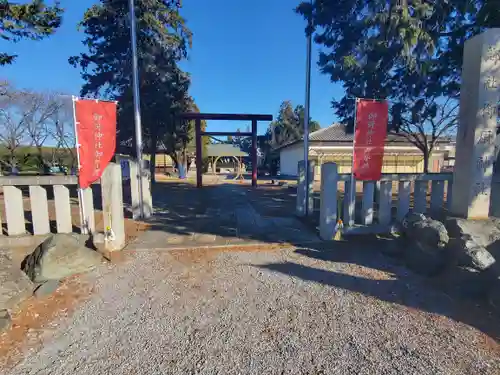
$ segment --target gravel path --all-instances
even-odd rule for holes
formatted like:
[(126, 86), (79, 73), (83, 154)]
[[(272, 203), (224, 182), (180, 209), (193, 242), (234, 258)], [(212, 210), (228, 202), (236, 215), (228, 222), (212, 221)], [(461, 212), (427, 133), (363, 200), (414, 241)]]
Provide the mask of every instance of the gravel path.
[(7, 374), (85, 374), (362, 374), (500, 374), (500, 351), (497, 343), (475, 328), (472, 320), (466, 323), (457, 321), (461, 314), (449, 297), (430, 288), (424, 281), (395, 265), (389, 265), (386, 257), (370, 254), (350, 254), (302, 249), (281, 251), (225, 252), (210, 250), (167, 252), (140, 252), (130, 255), (124, 263), (102, 267), (84, 278), (96, 283), (95, 294), (69, 317), (60, 319), (57, 330), (45, 334), (43, 346), (32, 351)]

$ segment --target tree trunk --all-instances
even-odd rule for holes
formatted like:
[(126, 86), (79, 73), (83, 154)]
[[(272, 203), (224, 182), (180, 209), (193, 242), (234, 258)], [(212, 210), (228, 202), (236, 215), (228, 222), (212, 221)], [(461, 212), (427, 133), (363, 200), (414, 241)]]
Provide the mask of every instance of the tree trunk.
[(173, 169), (178, 168), (178, 161), (177, 156), (175, 152), (171, 152), (173, 153), (169, 153), (170, 158), (171, 156), (172, 162), (172, 167)]
[(151, 152), (150, 165), (151, 181), (153, 184), (156, 180), (155, 179), (156, 159), (156, 154), (157, 148), (158, 136), (156, 132), (155, 131), (152, 135), (151, 142)]
[(178, 169), (180, 173), (181, 170), (181, 166), (184, 173), (184, 177), (187, 177), (186, 153), (184, 148), (184, 150), (178, 151), (176, 152), (176, 156), (178, 164)]
[(17, 164), (15, 156), (15, 149), (13, 148), (9, 148), (9, 156), (10, 172), (12, 173), (14, 172), (14, 168), (17, 167)]
[(430, 154), (427, 150), (423, 152), (424, 156), (424, 164), (423, 173), (427, 174), (428, 172), (429, 174), (429, 162)]

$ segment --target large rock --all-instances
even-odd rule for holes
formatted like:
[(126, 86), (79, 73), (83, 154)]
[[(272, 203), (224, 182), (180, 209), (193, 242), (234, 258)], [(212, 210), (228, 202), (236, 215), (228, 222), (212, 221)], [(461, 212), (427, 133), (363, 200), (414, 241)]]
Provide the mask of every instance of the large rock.
[(488, 292), (488, 300), (491, 305), (499, 312), (500, 312), (500, 277), (495, 284), (495, 286), (492, 286)]
[(456, 246), (455, 250), (457, 253), (457, 259), (460, 266), (470, 267), (480, 271), (484, 271), (494, 265), (496, 261), (489, 251), (483, 247), (479, 245), (473, 240), (471, 236), (465, 235), (461, 238), (456, 241)]
[(4, 310), (0, 310), (0, 332), (10, 327), (11, 322), (11, 318), (10, 315), (6, 309), (2, 309)]
[(402, 240), (404, 244), (404, 258), (408, 266), (416, 272), (427, 275), (435, 275), (441, 272), (448, 264), (449, 258), (447, 247), (449, 240), (448, 234), (446, 228), (441, 222), (427, 218), (424, 215), (416, 213), (410, 213), (402, 220), (402, 229), (403, 235)]
[(19, 303), (31, 296), (35, 286), (27, 276), (19, 267), (17, 263), (13, 261), (8, 252), (0, 249), (0, 311), (14, 308)]
[(458, 266), (469, 273), (469, 281), (459, 286), (464, 293), (470, 295), (471, 286), (473, 286), (474, 296), (486, 296), (491, 304), (500, 311), (500, 263), (498, 250), (498, 246), (500, 235), (500, 222), (496, 219), (483, 220), (479, 221), (475, 220), (469, 220), (458, 218), (450, 218), (445, 222), (451, 237), (450, 247), (457, 261)]
[(451, 218), (447, 220), (446, 225), (452, 239), (450, 246), (457, 260), (458, 265), (471, 268), (480, 271), (484, 271), (489, 270), (488, 273), (495, 277), (495, 272), (499, 270), (499, 265), (492, 253), (487, 248), (497, 241), (491, 238), (495, 228), (491, 224), (488, 220), (481, 223), (476, 221), (457, 218)]
[(419, 213), (417, 213), (409, 212), (403, 219), (401, 223), (403, 232), (407, 229), (412, 227), (417, 222), (426, 220), (426, 218), (423, 214)]
[(59, 280), (72, 275), (87, 272), (94, 268), (102, 262), (102, 256), (94, 250), (86, 246), (89, 237), (72, 234), (58, 234), (50, 237), (37, 247), (36, 250), (25, 258), (22, 264), (22, 269), (29, 277), (33, 281), (37, 283), (42, 283), (51, 280)]
[(48, 280), (40, 285), (36, 288), (33, 294), (38, 298), (42, 298), (50, 295), (54, 293), (60, 285), (60, 281), (58, 280)]

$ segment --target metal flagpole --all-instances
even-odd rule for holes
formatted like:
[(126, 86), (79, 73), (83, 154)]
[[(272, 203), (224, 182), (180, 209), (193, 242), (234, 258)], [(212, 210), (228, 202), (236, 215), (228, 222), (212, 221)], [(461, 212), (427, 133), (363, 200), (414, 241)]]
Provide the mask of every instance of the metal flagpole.
[(139, 73), (138, 70), (137, 45), (136, 26), (135, 5), (133, 0), (129, 0), (129, 6), (131, 29), (132, 62), (133, 74), (133, 89), (134, 103), (135, 125), (136, 149), (138, 164), (139, 184), (138, 182), (139, 194), (139, 202), (140, 218), (144, 217), (144, 209), (143, 188), (142, 184), (143, 174), (142, 141), (142, 131), (140, 107)]
[[(356, 192), (354, 177), (354, 163), (355, 149), (356, 131), (357, 111), (357, 107), (359, 98), (355, 98), (354, 120), (353, 133), (352, 155), (351, 166), (350, 190), (349, 209), (349, 223), (346, 223), (350, 226), (354, 219), (355, 211), (355, 190)], [(354, 207), (354, 209), (351, 211), (350, 207), (351, 203)]]
[(308, 21), (307, 51), (306, 64), (306, 90), (305, 97), (304, 120), (304, 169), (306, 185), (305, 192), (305, 216), (307, 216), (309, 212), (309, 166), (308, 162), (309, 158), (309, 135), (310, 91), (311, 63), (312, 36), (312, 32), (311, 28), (312, 24), (312, 14)]
[[(81, 230), (83, 234), (89, 234), (88, 221), (86, 216), (84, 200), (83, 191), (78, 182), (78, 195), (80, 206), (80, 220), (82, 224)], [(72, 96), (73, 115), (74, 121), (75, 140), (76, 146), (77, 159), (78, 169), (78, 173), (77, 178), (79, 178), (79, 172), (81, 167), (80, 158), (80, 144), (78, 140), (78, 124), (76, 114), (76, 101), (78, 101), (78, 97)]]

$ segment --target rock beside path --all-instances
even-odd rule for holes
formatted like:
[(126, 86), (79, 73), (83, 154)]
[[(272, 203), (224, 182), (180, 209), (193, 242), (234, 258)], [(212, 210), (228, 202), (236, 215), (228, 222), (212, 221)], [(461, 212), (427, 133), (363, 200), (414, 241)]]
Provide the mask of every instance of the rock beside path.
[(447, 247), (449, 240), (448, 233), (445, 227), (441, 222), (428, 218), (421, 214), (417, 213), (408, 213), (402, 222), (402, 231), (403, 233), (402, 240), (404, 244), (404, 253), (403, 255), (408, 266), (416, 272), (426, 275), (434, 275), (440, 273), (446, 266), (449, 260)]
[(0, 332), (3, 330), (8, 328), (8, 326), (9, 328), (11, 323), (11, 319), (10, 315), (6, 309), (2, 309), (4, 310), (0, 310)]
[(466, 289), (474, 291), (473, 295), (486, 296), (491, 305), (500, 311), (500, 263), (498, 247), (500, 228), (500, 223), (497, 219), (479, 221), (460, 219), (462, 218), (449, 218), (446, 223), (447, 228), (452, 238), (450, 246), (459, 267), (470, 274)]
[(35, 290), (33, 294), (38, 298), (45, 297), (55, 292), (60, 285), (60, 281), (58, 280), (49, 280), (38, 286)]
[(141, 251), (130, 253), (127, 261), (115, 267), (100, 267), (83, 277), (92, 283), (95, 295), (75, 310), (72, 316), (58, 320), (54, 328), (44, 334), (43, 346), (32, 350), (23, 347), (24, 358), (10, 368), (0, 366), (4, 372), (13, 375), (68, 375), (76, 372), (80, 375), (111, 374), (197, 374), (201, 375), (224, 374), (260, 375), (265, 374), (306, 374), (461, 375), (465, 374), (498, 375), (500, 370), (498, 344), (483, 333), (496, 338), (498, 321), (473, 304), (462, 305), (433, 288), (425, 279), (390, 262), (370, 247), (353, 246), (345, 249), (322, 249), (310, 248), (263, 251), (221, 251), (196, 249), (179, 251)]
[(35, 286), (25, 273), (20, 269), (18, 264), (11, 259), (6, 250), (0, 250), (0, 311), (11, 309), (23, 300), (31, 296)]
[(484, 271), (491, 267), (497, 262), (490, 252), (483, 247), (479, 245), (473, 240), (471, 236), (466, 235), (456, 241), (457, 249), (459, 266), (470, 267), (480, 271)]
[(72, 275), (87, 272), (99, 265), (102, 261), (102, 256), (97, 252), (86, 246), (87, 237), (73, 234), (59, 234), (51, 237), (38, 246), (34, 252), (27, 256), (23, 262), (22, 267), (23, 271), (28, 275), (30, 279), (37, 283), (42, 283), (51, 280), (59, 280)]

